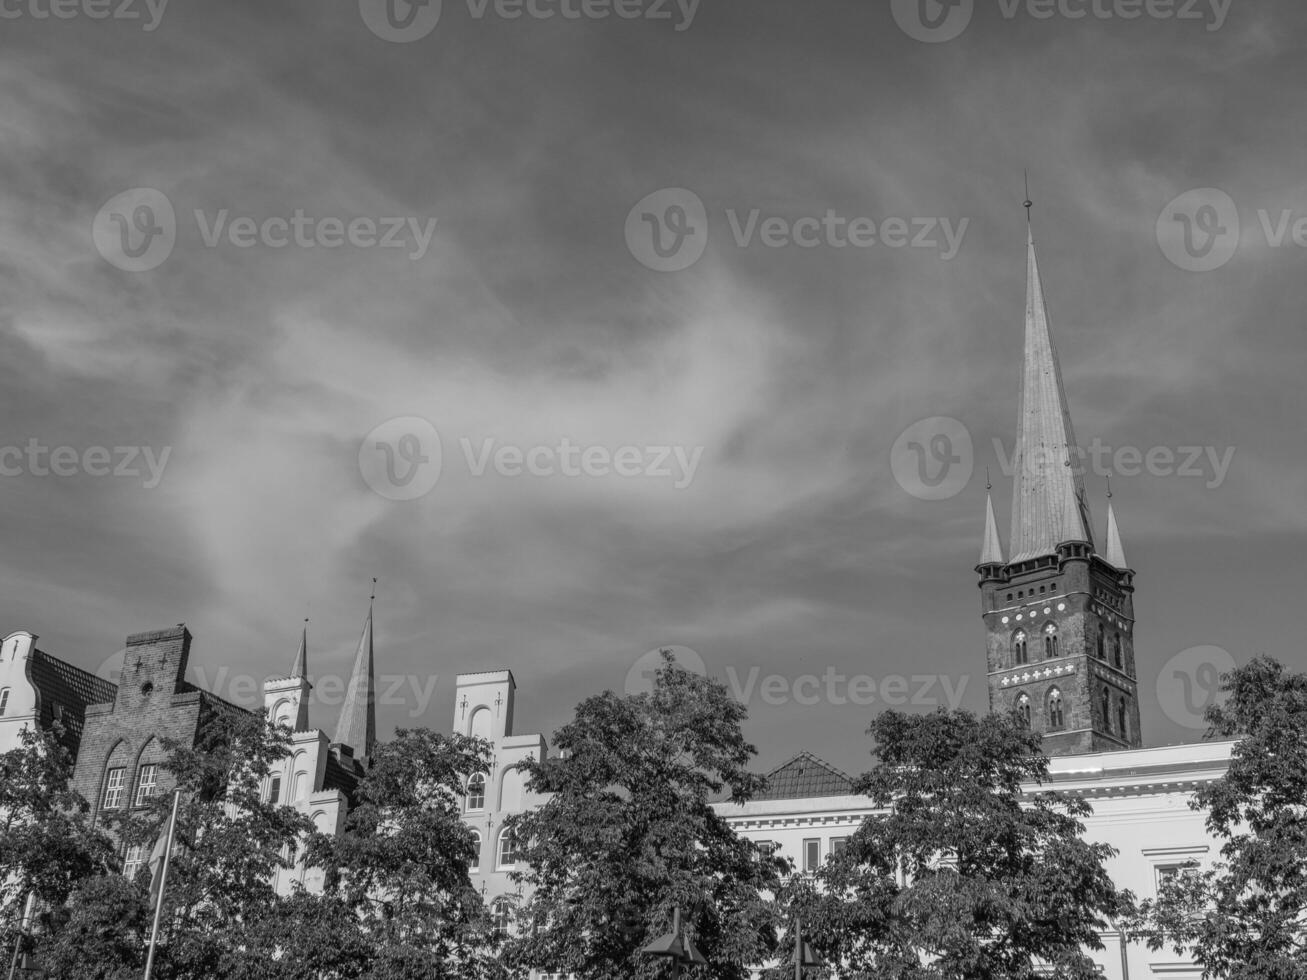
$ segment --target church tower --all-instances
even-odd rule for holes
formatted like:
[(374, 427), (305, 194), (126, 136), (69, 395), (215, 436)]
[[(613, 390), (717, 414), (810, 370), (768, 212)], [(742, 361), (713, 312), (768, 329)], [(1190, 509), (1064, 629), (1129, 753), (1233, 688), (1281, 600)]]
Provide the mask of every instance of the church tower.
[(1013, 478), (1009, 558), (1005, 560), (991, 497), (987, 502), (981, 558), (977, 566), (987, 638), (988, 684), (992, 712), (1018, 711), (1044, 738), (1044, 751), (1054, 756), (1135, 748), (1141, 744), (1134, 646), (1133, 571), (1127, 566), (1115, 513), (1109, 498), (1104, 553), (1096, 547), (1081, 465), (1056, 352), (1052, 340), (1032, 235), (1028, 229), (1024, 356), (1016, 437), (1011, 463)]

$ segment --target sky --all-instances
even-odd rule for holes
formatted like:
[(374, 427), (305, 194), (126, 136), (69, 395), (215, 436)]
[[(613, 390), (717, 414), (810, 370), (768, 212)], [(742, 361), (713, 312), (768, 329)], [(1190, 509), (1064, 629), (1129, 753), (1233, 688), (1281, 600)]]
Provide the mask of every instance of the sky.
[(0, 13), (0, 495), (0, 632), (31, 629), (46, 652), (99, 671), (132, 633), (185, 622), (193, 634), (191, 680), (250, 705), (255, 681), (288, 670), (307, 616), (315, 725), (331, 730), (375, 578), (380, 728), (451, 725), (457, 673), (509, 667), (517, 680), (517, 731), (553, 734), (585, 695), (626, 688), (651, 649), (686, 647), (745, 700), (762, 770), (806, 749), (853, 773), (871, 765), (866, 727), (884, 709), (987, 708), (977, 574), (988, 466), (1005, 543), (1023, 328), (1027, 169), (1041, 271), (1078, 440), (1108, 448), (1085, 480), (1101, 541), (1107, 472), (1136, 586), (1138, 682), (1146, 745), (1197, 740), (1191, 708), (1215, 669), (1265, 652), (1303, 669), (1298, 602), (1307, 532), (1304, 400), (1307, 215), (1301, 49), (1307, 11), (1299, 2), (1007, 0), (876, 2), (482, 0), (322, 2), (11, 0)]

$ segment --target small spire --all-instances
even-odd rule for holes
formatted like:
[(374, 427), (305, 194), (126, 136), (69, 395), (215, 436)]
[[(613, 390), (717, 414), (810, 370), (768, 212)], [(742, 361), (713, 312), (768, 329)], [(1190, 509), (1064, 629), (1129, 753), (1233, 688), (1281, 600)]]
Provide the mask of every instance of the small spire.
[(1122, 543), (1118, 524), (1111, 499), (1112, 495), (1109, 482), (1107, 516), (1107, 538), (1105, 560), (1114, 567), (1123, 570), (1129, 569)]
[(987, 471), (987, 487), (986, 522), (981, 556), (979, 565), (1003, 565), (1004, 561), (1001, 543), (998, 532), (991, 494), (989, 493), (988, 476)]
[(309, 620), (305, 617), (301, 638), (295, 660), (289, 676), (296, 679), (302, 679), (307, 677), (307, 625)]
[(351, 676), (337, 726), (334, 742), (350, 746), (354, 750), (355, 758), (366, 763), (374, 753), (376, 740), (374, 651), (373, 646), (373, 601), (375, 597), (375, 578), (374, 589), (360, 639)]
[(1024, 206), (1027, 212), (1028, 227), (1032, 222), (1031, 215), (1031, 211), (1033, 207), (1033, 202), (1030, 197), (1029, 189), (1028, 170), (1023, 170), (1025, 185), (1025, 197)]

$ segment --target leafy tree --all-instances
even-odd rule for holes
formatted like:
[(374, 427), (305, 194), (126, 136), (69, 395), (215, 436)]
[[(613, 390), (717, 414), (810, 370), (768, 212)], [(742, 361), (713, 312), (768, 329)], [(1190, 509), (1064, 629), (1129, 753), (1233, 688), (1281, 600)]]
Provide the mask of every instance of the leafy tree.
[(784, 896), (791, 915), (802, 916), (805, 937), (844, 977), (889, 980), (1022, 980), (1047, 975), (1083, 980), (1099, 976), (1086, 950), (1103, 948), (1097, 932), (1132, 909), (1132, 896), (1116, 890), (1103, 867), (1113, 849), (1084, 841), (1081, 819), (1092, 811), (1084, 800), (1044, 790), (1027, 793), (1026, 788), (1045, 781), (1049, 769), (1038, 735), (1027, 730), (1016, 717), (941, 711), (927, 716), (888, 711), (870, 726), (880, 764), (855, 784), (882, 812), (870, 816), (851, 838), (845, 851), (828, 862), (818, 876), (819, 889), (801, 881), (792, 882)]
[(310, 861), (327, 869), (327, 898), (337, 918), (343, 908), (353, 916), (371, 949), (372, 964), (365, 976), (379, 980), (399, 980), (481, 975), (493, 968), (484, 956), (481, 902), (468, 877), (469, 864), (476, 858), (472, 832), (462, 822), (460, 801), (467, 778), (484, 769), (489, 747), (483, 740), (421, 729), (397, 731), (395, 741), (382, 745), (357, 791), (357, 805), (350, 813), (341, 837), (316, 837), (310, 849)]
[(506, 942), (505, 959), (512, 969), (559, 970), (585, 980), (612, 980), (656, 976), (663, 968), (638, 956), (639, 947), (671, 928), (673, 906), (681, 907), (689, 934), (711, 965), (682, 975), (741, 978), (775, 950), (775, 913), (763, 893), (779, 886), (778, 865), (763, 858), (754, 844), (736, 835), (709, 802), (726, 790), (732, 801), (745, 802), (765, 784), (745, 767), (756, 751), (740, 734), (746, 712), (718, 682), (680, 670), (666, 652), (651, 693), (621, 698), (611, 691), (584, 701), (554, 739), (562, 756), (528, 766), (528, 789), (551, 796), (537, 809), (509, 819), (527, 869), (514, 875), (531, 893), (521, 908), (519, 934)]
[(44, 911), (61, 906), (82, 882), (107, 872), (113, 856), (112, 843), (88, 824), (88, 803), (70, 787), (73, 771), (72, 759), (61, 742), (62, 729), (57, 724), (52, 731), (23, 729), (20, 747), (0, 755), (0, 920), (4, 927), (0, 934), (4, 947), (3, 961), (6, 969), (30, 895), (34, 900), (34, 908)]
[[(313, 829), (310, 821), (293, 809), (264, 800), (262, 782), (289, 751), (290, 733), (267, 724), (261, 716), (238, 711), (210, 714), (195, 745), (163, 740), (168, 756), (163, 765), (182, 793), (173, 853), (170, 864), (155, 975), (161, 980), (266, 977), (275, 950), (262, 927), (279, 913), (272, 877), (277, 868), (288, 866), (290, 854)], [(59, 966), (58, 976), (118, 978), (140, 970), (154, 912), (149, 893), (151, 874), (147, 865), (131, 882), (112, 872), (106, 880), (87, 881), (72, 897), (60, 927), (43, 940), (39, 953), (42, 963)], [(172, 793), (157, 795), (146, 809), (111, 819), (110, 824), (125, 846), (140, 845), (147, 857), (166, 830), (172, 807)]]
[(1196, 810), (1206, 810), (1208, 831), (1223, 840), (1220, 862), (1205, 870), (1193, 867), (1164, 884), (1158, 900), (1144, 902), (1134, 930), (1154, 951), (1169, 946), (1180, 955), (1194, 956), (1207, 975), (1237, 980), (1302, 980), (1307, 977), (1307, 675), (1289, 672), (1275, 660), (1261, 656), (1221, 678), (1228, 699), (1207, 708), (1208, 738), (1238, 738), (1225, 776), (1199, 789), (1190, 805)]

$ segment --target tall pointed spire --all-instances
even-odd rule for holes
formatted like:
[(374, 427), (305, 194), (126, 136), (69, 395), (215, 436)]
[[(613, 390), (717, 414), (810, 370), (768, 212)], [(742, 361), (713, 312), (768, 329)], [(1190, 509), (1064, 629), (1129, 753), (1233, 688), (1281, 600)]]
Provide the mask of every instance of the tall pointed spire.
[(306, 618), (305, 625), (302, 629), (302, 635), (294, 663), (291, 671), (289, 677), (297, 679), (307, 678), (307, 624), (308, 620)]
[(1047, 310), (1035, 252), (1032, 229), (1028, 228), (1028, 273), (1023, 372), (1016, 442), (1013, 457), (1014, 483), (1011, 530), (1012, 563), (1054, 553), (1058, 544), (1070, 541), (1092, 543), (1091, 528), (1078, 455), (1059, 364), (1049, 328)]
[(1126, 559), (1112, 502), (1112, 495), (1109, 482), (1107, 495), (1108, 499), (1107, 516), (1106, 549), (1105, 557), (1108, 563), (1120, 570), (1127, 570), (1129, 566)]
[(988, 565), (1000, 565), (1004, 564), (1002, 547), (998, 532), (992, 498), (992, 484), (989, 477), (989, 471), (987, 466), (986, 471), (986, 489), (987, 493), (986, 510), (986, 523), (980, 561), (977, 567), (978, 569)]
[(373, 610), (371, 600), (356, 654), (352, 674), (343, 703), (334, 741), (352, 747), (355, 758), (365, 761), (371, 758), (374, 752), (376, 740), (374, 655), (373, 646)]

